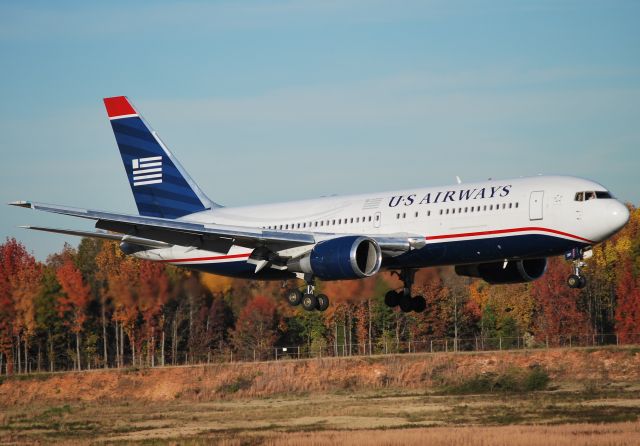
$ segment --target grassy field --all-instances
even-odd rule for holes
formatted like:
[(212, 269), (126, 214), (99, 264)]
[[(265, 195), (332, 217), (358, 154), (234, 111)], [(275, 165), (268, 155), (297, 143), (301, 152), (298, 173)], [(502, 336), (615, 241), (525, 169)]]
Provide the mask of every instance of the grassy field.
[(54, 406), (33, 404), (6, 408), (0, 416), (0, 444), (48, 444), (54, 442), (69, 444), (83, 443), (202, 444), (423, 444), (428, 439), (433, 444), (537, 444), (606, 445), (640, 444), (640, 386), (627, 385), (598, 389), (588, 386), (533, 392), (492, 392), (480, 394), (452, 394), (395, 391), (355, 392), (338, 392), (323, 395), (291, 396), (284, 395), (257, 399), (235, 399), (212, 402), (165, 402), (159, 403), (125, 402), (105, 404), (95, 403), (75, 403)]
[[(543, 358), (537, 355), (412, 356), (315, 362), (262, 363), (152, 370), (132, 370), (18, 377), (0, 382), (0, 444), (127, 444), (246, 445), (271, 444), (476, 445), (640, 445), (640, 385), (638, 365), (640, 354), (635, 350), (553, 352), (555, 368), (540, 365)], [(329, 385), (304, 386), (299, 382), (322, 377), (311, 372), (316, 368), (332, 378)], [(289, 367), (299, 373), (284, 374), (285, 382), (274, 382)], [(582, 365), (580, 369), (557, 358), (564, 357)], [(382, 369), (384, 379), (372, 380), (369, 376), (379, 376)], [(345, 376), (332, 375), (338, 369)]]

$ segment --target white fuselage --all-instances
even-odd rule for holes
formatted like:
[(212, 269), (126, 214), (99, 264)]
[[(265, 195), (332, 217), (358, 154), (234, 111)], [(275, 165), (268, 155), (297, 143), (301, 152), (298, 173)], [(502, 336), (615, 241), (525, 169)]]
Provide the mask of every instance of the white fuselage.
[[(457, 264), (560, 254), (573, 246), (589, 246), (604, 240), (622, 227), (628, 219), (628, 209), (616, 199), (606, 198), (607, 190), (596, 182), (570, 176), (537, 176), (524, 178), (457, 184), (447, 186), (345, 196), (335, 196), (301, 201), (208, 210), (184, 217), (180, 220), (209, 224), (252, 227), (267, 230), (315, 233), (318, 237), (334, 237), (339, 234), (376, 235), (407, 235), (426, 239), (426, 246), (453, 243), (461, 254), (434, 255), (435, 251), (425, 250), (424, 261), (414, 255), (407, 266), (418, 267), (439, 264)], [(194, 267), (221, 263), (245, 261), (252, 250), (236, 246), (224, 253), (175, 246), (171, 248), (144, 251), (135, 255), (143, 258)], [(532, 244), (539, 247), (538, 239), (552, 242), (542, 250), (532, 249)], [(504, 245), (527, 236), (527, 243)], [(393, 262), (388, 267), (402, 267), (401, 263)], [(578, 202), (578, 193), (588, 193)]]

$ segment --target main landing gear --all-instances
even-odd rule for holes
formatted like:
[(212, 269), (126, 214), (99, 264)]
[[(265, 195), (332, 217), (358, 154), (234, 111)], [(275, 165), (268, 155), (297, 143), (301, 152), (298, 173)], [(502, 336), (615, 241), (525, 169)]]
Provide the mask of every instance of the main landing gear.
[(403, 289), (400, 291), (391, 290), (386, 293), (385, 298), (385, 304), (392, 308), (396, 306), (399, 306), (401, 310), (406, 313), (412, 311), (419, 313), (424, 311), (426, 308), (426, 302), (423, 296), (417, 296), (411, 297), (411, 290), (414, 280), (416, 270), (412, 269), (403, 269), (399, 272), (393, 271), (392, 274), (396, 274), (404, 284)]
[(315, 294), (315, 289), (314, 280), (311, 276), (310, 278), (304, 278), (307, 283), (306, 288), (306, 292), (304, 293), (297, 288), (292, 288), (286, 291), (286, 299), (291, 306), (297, 306), (301, 304), (306, 311), (310, 311), (317, 310), (323, 312), (329, 307), (329, 300), (327, 296), (323, 294)]
[(586, 264), (583, 260), (592, 256), (592, 251), (576, 248), (565, 254), (565, 258), (570, 261), (571, 259), (573, 272), (567, 277), (567, 285), (571, 288), (583, 289), (587, 283), (586, 277), (582, 273), (582, 268), (586, 266)]

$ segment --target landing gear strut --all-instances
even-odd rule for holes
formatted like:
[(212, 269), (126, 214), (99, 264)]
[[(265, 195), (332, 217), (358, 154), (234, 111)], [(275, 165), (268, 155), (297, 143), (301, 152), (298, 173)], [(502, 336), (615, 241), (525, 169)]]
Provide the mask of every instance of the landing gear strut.
[(385, 304), (390, 307), (400, 306), (401, 311), (406, 312), (414, 311), (418, 313), (423, 312), (426, 308), (426, 302), (423, 296), (417, 296), (411, 297), (411, 290), (414, 280), (416, 269), (403, 269), (399, 272), (395, 271), (391, 273), (397, 275), (403, 283), (403, 289), (400, 291), (391, 290), (386, 293), (385, 298)]
[(304, 278), (307, 283), (305, 293), (296, 288), (294, 288), (287, 290), (286, 296), (288, 303), (292, 306), (296, 306), (302, 304), (302, 307), (307, 311), (314, 311), (312, 310), (325, 311), (329, 306), (329, 300), (327, 296), (323, 294), (315, 295), (315, 284), (314, 286), (315, 279), (311, 276)]
[(573, 272), (567, 277), (567, 283), (570, 288), (576, 288), (581, 289), (585, 287), (587, 283), (586, 277), (582, 273), (582, 268), (586, 266), (585, 262), (583, 262), (583, 259), (591, 257), (592, 254), (590, 250), (586, 251), (582, 249), (574, 249), (566, 254), (565, 253), (565, 258), (570, 261), (571, 259)]

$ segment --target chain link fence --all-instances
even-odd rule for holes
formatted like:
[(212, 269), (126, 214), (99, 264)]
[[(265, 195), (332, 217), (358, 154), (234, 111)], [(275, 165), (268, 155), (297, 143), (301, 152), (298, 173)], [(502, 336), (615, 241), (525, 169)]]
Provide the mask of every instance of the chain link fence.
[[(621, 336), (617, 334), (594, 334), (552, 336), (541, 338), (528, 335), (517, 337), (432, 338), (413, 341), (395, 341), (390, 339), (354, 344), (343, 343), (314, 345), (314, 343), (294, 346), (279, 346), (267, 348), (247, 348), (242, 350), (210, 351), (199, 354), (183, 352), (178, 357), (164, 361), (158, 354), (151, 360), (148, 355), (138, 355), (134, 362), (132, 355), (123, 355), (120, 362), (122, 368), (177, 366), (220, 363), (294, 360), (319, 358), (401, 354), (456, 352), (482, 352), (584, 347), (640, 345), (640, 333)], [(39, 372), (58, 372), (76, 370), (77, 366), (72, 355), (61, 355), (51, 360), (34, 356), (30, 357), (26, 364), (22, 361), (19, 365), (14, 355), (13, 368), (14, 374)], [(97, 355), (83, 359), (81, 370), (104, 369), (105, 365), (101, 357)], [(0, 376), (7, 370), (6, 357), (0, 357)], [(118, 368), (114, 360), (107, 368)]]

